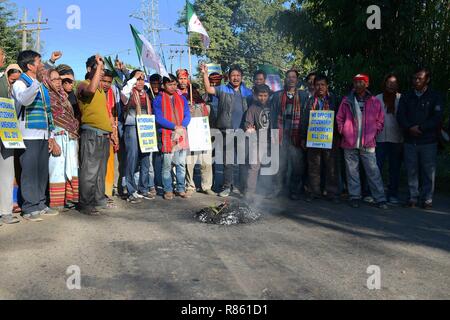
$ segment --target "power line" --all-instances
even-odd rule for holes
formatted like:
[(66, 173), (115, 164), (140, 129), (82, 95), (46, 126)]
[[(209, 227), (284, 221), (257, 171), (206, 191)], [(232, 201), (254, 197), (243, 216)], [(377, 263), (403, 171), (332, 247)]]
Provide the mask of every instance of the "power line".
[[(16, 30), (16, 32), (22, 33), (22, 50), (26, 50), (28, 45), (27, 39), (28, 33), (36, 32), (36, 39), (35, 50), (40, 53), (40, 48), (41, 44), (40, 35), (41, 31), (46, 30), (50, 30), (50, 28), (41, 28), (41, 25), (48, 25), (48, 19), (41, 21), (42, 17), (42, 11), (39, 7), (38, 12), (38, 19), (36, 23), (33, 18), (31, 21), (27, 21), (27, 10), (25, 7), (23, 18), (21, 22), (17, 25), (22, 29)], [(37, 26), (37, 28), (32, 29), (28, 29), (27, 26), (31, 26)]]

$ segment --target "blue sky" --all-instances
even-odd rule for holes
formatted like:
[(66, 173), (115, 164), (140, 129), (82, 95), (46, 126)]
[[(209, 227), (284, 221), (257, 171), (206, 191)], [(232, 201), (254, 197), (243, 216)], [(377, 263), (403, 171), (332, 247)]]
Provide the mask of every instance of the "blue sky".
[[(139, 66), (133, 39), (130, 31), (129, 24), (133, 24), (139, 31), (143, 32), (143, 22), (128, 16), (140, 8), (140, 0), (117, 1), (97, 0), (10, 0), (17, 5), (19, 17), (22, 17), (24, 8), (28, 8), (28, 20), (37, 19), (38, 8), (42, 9), (43, 19), (48, 18), (51, 30), (41, 31), (41, 38), (44, 46), (42, 52), (44, 58), (48, 59), (53, 51), (59, 50), (63, 52), (63, 56), (59, 62), (68, 64), (74, 69), (77, 79), (83, 79), (85, 72), (85, 62), (88, 57), (96, 53), (103, 55), (113, 54), (113, 58), (118, 53), (120, 59), (135, 66)], [(184, 33), (180, 34), (169, 30), (160, 31), (161, 43), (170, 44), (185, 44), (187, 37), (182, 29), (175, 27), (180, 11), (184, 9), (185, 0), (159, 0), (159, 6), (160, 24), (164, 27), (172, 28)], [(81, 30), (69, 30), (66, 26), (66, 22), (70, 15), (65, 12), (70, 5), (78, 5), (81, 10)], [(182, 48), (170, 47), (164, 47), (167, 68), (170, 73), (170, 49), (174, 50)], [(188, 68), (188, 56), (186, 52), (182, 58), (182, 64), (184, 68)], [(180, 66), (180, 59), (179, 55), (173, 61), (173, 67), (174, 71)], [(194, 67), (198, 60), (193, 56)]]

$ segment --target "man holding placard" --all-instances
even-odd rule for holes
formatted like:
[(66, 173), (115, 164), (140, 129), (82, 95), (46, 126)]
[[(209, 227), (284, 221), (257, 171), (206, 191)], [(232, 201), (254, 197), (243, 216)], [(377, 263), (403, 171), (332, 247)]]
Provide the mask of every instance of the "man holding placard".
[[(131, 74), (129, 80), (122, 90), (121, 99), (124, 105), (124, 113), (123, 117), (124, 125), (124, 137), (126, 153), (126, 167), (125, 171), (128, 196), (127, 201), (131, 203), (138, 203), (142, 197), (148, 200), (156, 199), (156, 190), (154, 186), (154, 182), (151, 178), (150, 171), (153, 171), (152, 166), (152, 154), (153, 148), (146, 149), (151, 143), (156, 144), (156, 139), (155, 124), (150, 122), (150, 117), (152, 113), (152, 108), (149, 96), (146, 92), (144, 84), (145, 77), (143, 72), (139, 70), (134, 70)], [(139, 185), (137, 185), (134, 177), (137, 170), (139, 173)]]
[[(338, 182), (336, 162), (338, 145), (338, 139), (335, 128), (335, 114), (337, 107), (336, 97), (328, 92), (328, 78), (324, 75), (317, 75), (314, 80), (315, 94), (307, 99), (302, 120), (302, 147), (307, 150), (308, 175), (309, 191), (306, 201), (310, 202), (316, 198), (320, 198), (322, 194), (321, 187), (321, 177), (325, 176), (325, 190), (328, 198), (338, 203)], [(322, 176), (322, 166), (325, 171)]]
[[(187, 157), (187, 168), (186, 177), (187, 193), (190, 194), (196, 192), (196, 186), (194, 180), (194, 169), (196, 164), (200, 164), (201, 180), (201, 190), (208, 195), (215, 196), (216, 194), (211, 190), (213, 182), (212, 159), (212, 151), (210, 130), (209, 126), (210, 106), (208, 106), (201, 96), (197, 88), (193, 86), (192, 95), (193, 103), (190, 107), (191, 117), (191, 122), (188, 128), (190, 151)], [(194, 142), (198, 142), (198, 146), (194, 146)], [(187, 98), (190, 99), (190, 92)]]

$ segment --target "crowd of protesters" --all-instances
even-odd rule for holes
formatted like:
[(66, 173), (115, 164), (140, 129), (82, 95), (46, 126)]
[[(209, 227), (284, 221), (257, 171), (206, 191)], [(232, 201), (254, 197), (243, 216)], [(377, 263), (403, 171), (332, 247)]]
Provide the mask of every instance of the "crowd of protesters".
[[(233, 194), (250, 202), (262, 197), (273, 199), (284, 197), (310, 202), (322, 197), (339, 204), (346, 194), (351, 207), (358, 208), (362, 200), (372, 203), (380, 209), (387, 209), (389, 205), (399, 205), (400, 174), (403, 163), (406, 172), (409, 196), (404, 206), (432, 209), (438, 147), (443, 123), (444, 100), (442, 96), (430, 87), (431, 77), (428, 68), (418, 68), (413, 74), (411, 91), (401, 94), (397, 76), (392, 73), (386, 75), (379, 95), (375, 96), (369, 90), (370, 80), (367, 74), (354, 75), (352, 90), (341, 99), (331, 92), (328, 79), (324, 74), (310, 73), (303, 82), (298, 71), (290, 70), (285, 73), (285, 87), (276, 93), (266, 85), (267, 75), (261, 69), (254, 74), (252, 89), (243, 83), (243, 72), (239, 66), (231, 66), (227, 74), (209, 73), (205, 64), (200, 65), (205, 94), (200, 94), (198, 85), (191, 83), (189, 72), (183, 68), (167, 76), (154, 74), (149, 77), (141, 70), (128, 71), (119, 60), (112, 70), (107, 69), (103, 58), (97, 54), (86, 60), (86, 78), (75, 87), (75, 75), (70, 66), (56, 63), (63, 54), (55, 51), (48, 61), (43, 61), (40, 53), (28, 50), (19, 53), (17, 63), (6, 67), (0, 78), (0, 98), (13, 98), (25, 149), (11, 150), (0, 143), (0, 224), (14, 224), (20, 222), (17, 213), (29, 221), (41, 221), (46, 217), (74, 209), (88, 215), (99, 215), (102, 211), (116, 208), (114, 196), (121, 196), (131, 204), (154, 199), (160, 194), (167, 200), (190, 198), (197, 190), (211, 196), (227, 197)], [(223, 183), (219, 187), (216, 179), (217, 165), (212, 163), (213, 151), (190, 151), (187, 131), (191, 118), (208, 117), (211, 128), (218, 129), (224, 140), (223, 150), (233, 150), (234, 159), (223, 159)], [(237, 163), (239, 143), (234, 134), (242, 130), (248, 135), (266, 136), (279, 147), (279, 170), (270, 177), (272, 183), (261, 192), (258, 182), (263, 165), (261, 159), (271, 151), (248, 147), (246, 151), (246, 163)], [(332, 147), (326, 149), (309, 147), (307, 142), (310, 111), (335, 111)], [(141, 152), (136, 121), (139, 115), (155, 115), (159, 152)], [(200, 185), (196, 186), (194, 172), (197, 164), (201, 174)], [(383, 167), (388, 166), (386, 191), (383, 179)], [(4, 63), (4, 52), (0, 48), (0, 68)], [(256, 158), (251, 164), (248, 158)]]

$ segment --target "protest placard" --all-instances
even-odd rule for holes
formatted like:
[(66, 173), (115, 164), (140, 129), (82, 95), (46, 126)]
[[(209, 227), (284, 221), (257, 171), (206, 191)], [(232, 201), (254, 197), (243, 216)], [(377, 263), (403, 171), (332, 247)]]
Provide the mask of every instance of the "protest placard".
[(331, 149), (333, 142), (334, 120), (334, 111), (323, 111), (311, 110), (310, 114), (307, 141), (307, 148), (314, 148)]
[(212, 147), (210, 131), (209, 121), (208, 117), (193, 117), (188, 127), (188, 137), (189, 141), (190, 151), (207, 151), (212, 150)]
[(0, 138), (5, 148), (10, 149), (24, 149), (25, 147), (17, 118), (14, 102), (12, 99), (0, 98)]
[(155, 115), (137, 115), (136, 118), (136, 122), (138, 133), (139, 145), (142, 153), (156, 152), (158, 151), (156, 130), (155, 121)]

